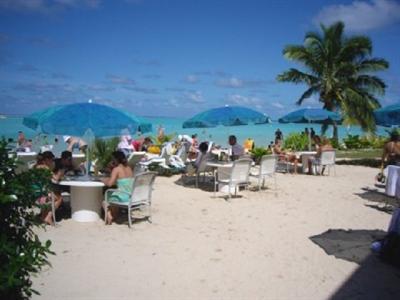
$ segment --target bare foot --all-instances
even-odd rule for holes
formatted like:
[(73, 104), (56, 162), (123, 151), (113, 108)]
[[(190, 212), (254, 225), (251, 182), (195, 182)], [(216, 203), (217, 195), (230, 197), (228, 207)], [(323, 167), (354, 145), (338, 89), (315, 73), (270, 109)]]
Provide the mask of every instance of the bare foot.
[(53, 222), (52, 214), (50, 212), (43, 220), (46, 224), (51, 225), (55, 224)]
[(107, 220), (106, 225), (111, 225), (113, 221), (113, 217), (110, 211), (108, 211), (107, 214)]

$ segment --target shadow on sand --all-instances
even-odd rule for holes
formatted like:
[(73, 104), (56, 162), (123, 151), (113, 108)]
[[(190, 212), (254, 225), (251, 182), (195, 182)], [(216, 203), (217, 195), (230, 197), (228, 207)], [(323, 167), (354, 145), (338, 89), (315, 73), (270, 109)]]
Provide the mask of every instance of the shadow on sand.
[(337, 230), (329, 230), (317, 236), (310, 237), (311, 240), (322, 248), (327, 254), (359, 264), (359, 266), (356, 270), (329, 299), (400, 299), (400, 270), (390, 265), (385, 263), (375, 254), (371, 252), (370, 247), (371, 243), (375, 240), (383, 237), (386, 232), (379, 230), (351, 230), (347, 231), (339, 229)]
[(365, 187), (367, 188), (362, 188), (363, 191), (359, 193), (355, 193), (355, 195), (359, 196), (361, 198), (370, 202), (373, 202), (373, 204), (369, 203), (364, 205), (366, 206), (386, 213), (391, 214), (398, 205), (398, 200), (385, 194), (382, 190), (377, 188), (373, 189), (369, 188)]

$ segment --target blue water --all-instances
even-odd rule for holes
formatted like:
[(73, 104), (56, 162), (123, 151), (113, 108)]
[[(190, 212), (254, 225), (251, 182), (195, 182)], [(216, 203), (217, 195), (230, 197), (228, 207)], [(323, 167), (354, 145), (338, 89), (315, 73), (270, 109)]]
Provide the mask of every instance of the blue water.
[[(213, 128), (201, 129), (183, 129), (182, 124), (185, 119), (177, 118), (155, 117), (149, 117), (148, 119), (153, 125), (153, 132), (145, 135), (156, 135), (157, 127), (161, 124), (165, 129), (166, 134), (186, 134), (191, 135), (197, 132), (199, 141), (206, 140), (210, 140), (225, 147), (227, 146), (227, 137), (232, 134), (237, 136), (239, 143), (242, 144), (244, 140), (250, 137), (254, 139), (256, 146), (267, 146), (270, 142), (274, 140), (274, 133), (278, 127), (286, 137), (290, 132), (301, 132), (307, 127), (313, 127), (318, 135), (320, 131), (320, 125), (316, 124), (310, 126), (307, 124), (283, 124), (277, 123), (254, 125), (239, 126), (227, 127), (221, 126)], [(42, 138), (39, 139), (36, 132), (26, 127), (22, 123), (22, 118), (12, 117), (4, 119), (0, 119), (0, 136), (16, 139), (19, 130), (23, 131), (27, 138), (33, 138), (37, 147), (45, 143)], [(359, 127), (346, 128), (345, 126), (339, 126), (339, 138), (341, 139), (348, 134), (363, 134)], [(387, 135), (383, 127), (379, 127), (377, 131), (378, 135)], [(49, 135), (47, 138), (50, 144), (54, 144), (54, 136)], [(62, 137), (59, 137), (59, 143), (58, 147), (65, 147)], [(332, 129), (330, 128), (327, 133), (328, 137), (332, 135)]]

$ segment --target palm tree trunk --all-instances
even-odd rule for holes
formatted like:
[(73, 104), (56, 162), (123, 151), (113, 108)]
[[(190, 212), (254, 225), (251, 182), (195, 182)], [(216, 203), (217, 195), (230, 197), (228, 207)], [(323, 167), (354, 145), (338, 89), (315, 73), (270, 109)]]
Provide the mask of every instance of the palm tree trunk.
[(338, 127), (336, 122), (334, 122), (333, 125), (333, 138), (336, 143), (338, 143)]

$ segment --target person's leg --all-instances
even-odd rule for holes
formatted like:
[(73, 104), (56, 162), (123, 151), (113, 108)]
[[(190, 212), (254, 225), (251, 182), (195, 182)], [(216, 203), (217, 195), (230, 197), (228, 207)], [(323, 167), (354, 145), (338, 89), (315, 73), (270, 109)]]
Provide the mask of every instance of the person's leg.
[[(54, 197), (54, 202), (55, 210), (56, 210), (61, 206), (63, 199), (62, 201), (62, 197), (60, 193), (54, 192), (52, 196)], [(44, 216), (44, 217), (43, 221), (48, 224), (51, 225), (53, 225), (53, 214), (52, 210), (47, 210)]]
[(113, 221), (114, 220), (118, 217), (119, 207), (109, 206), (106, 213), (107, 213), (107, 225), (111, 225)]

